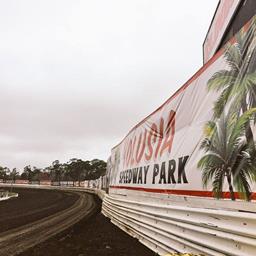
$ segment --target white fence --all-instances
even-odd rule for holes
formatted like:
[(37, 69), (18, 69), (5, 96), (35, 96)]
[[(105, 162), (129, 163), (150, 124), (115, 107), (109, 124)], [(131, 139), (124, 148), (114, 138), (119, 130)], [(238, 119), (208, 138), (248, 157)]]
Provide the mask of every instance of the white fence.
[[(213, 199), (198, 199), (198, 203), (202, 207), (193, 207), (187, 203), (176, 203), (171, 200), (167, 200), (161, 202), (153, 199), (141, 201), (136, 200), (129, 200), (123, 196), (116, 196), (106, 195), (103, 201), (102, 212), (105, 216), (109, 217), (111, 221), (132, 236), (137, 238), (145, 245), (162, 256), (173, 252), (190, 253), (219, 256), (221, 255), (252, 256), (256, 255), (256, 207), (255, 203), (218, 201)], [(244, 210), (252, 209), (255, 212), (245, 212), (237, 210), (243, 205), (245, 206)], [(212, 204), (216, 208), (209, 209), (205, 208)], [(237, 207), (230, 208), (232, 202)], [(208, 200), (210, 204), (203, 205)], [(221, 209), (218, 209), (218, 204)]]
[(107, 184), (107, 176), (101, 176), (101, 177), (95, 180), (90, 180), (84, 181), (84, 187), (87, 188), (93, 188), (101, 190), (107, 190), (108, 185)]

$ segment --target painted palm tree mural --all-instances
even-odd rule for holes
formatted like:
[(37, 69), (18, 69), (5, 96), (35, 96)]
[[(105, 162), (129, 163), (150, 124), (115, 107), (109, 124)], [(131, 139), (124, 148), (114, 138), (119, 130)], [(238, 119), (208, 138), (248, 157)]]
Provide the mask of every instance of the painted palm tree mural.
[(219, 96), (214, 104), (213, 111), (213, 120), (208, 122), (205, 127), (205, 134), (206, 136), (201, 145), (201, 149), (206, 153), (199, 162), (198, 166), (202, 171), (202, 177), (203, 185), (206, 186), (211, 182), (214, 196), (221, 199), (225, 180), (227, 182), (231, 199), (235, 200), (234, 187), (241, 197), (250, 200), (251, 189), (249, 185), (256, 181), (256, 153), (255, 140), (252, 127), (256, 124), (256, 23), (254, 19), (248, 31), (242, 30), (235, 38), (235, 42), (228, 44), (225, 49), (224, 57), (228, 68), (217, 72), (210, 78), (207, 85), (209, 90), (218, 92)]
[(222, 197), (223, 186), (226, 178), (229, 189), (231, 199), (235, 200), (234, 188), (241, 193), (241, 195), (248, 201), (250, 198), (251, 191), (249, 183), (255, 181), (256, 177), (255, 172), (256, 171), (255, 158), (251, 145), (247, 143), (245, 136), (246, 128), (247, 123), (256, 112), (255, 108), (245, 111), (245, 113), (238, 117), (237, 114), (230, 111), (226, 114), (223, 112), (217, 122), (211, 121), (208, 122), (205, 127), (206, 138), (202, 142), (201, 147), (206, 153), (199, 161), (198, 165), (203, 171), (202, 177), (203, 185), (206, 187), (211, 180), (215, 197), (220, 198)]

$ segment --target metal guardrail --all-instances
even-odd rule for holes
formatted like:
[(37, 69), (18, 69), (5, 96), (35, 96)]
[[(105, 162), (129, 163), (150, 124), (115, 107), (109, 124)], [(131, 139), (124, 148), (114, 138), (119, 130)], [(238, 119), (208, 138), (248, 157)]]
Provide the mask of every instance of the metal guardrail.
[(105, 195), (103, 202), (102, 211), (104, 215), (110, 218), (112, 222), (128, 233), (132, 236), (138, 238), (141, 242), (154, 251), (161, 255), (177, 252), (219, 256), (222, 255), (251, 256), (256, 255), (256, 212), (245, 212), (237, 210), (225, 209), (209, 209), (201, 207), (196, 208), (187, 206), (168, 205), (146, 202), (133, 201), (123, 197), (119, 197), (110, 195)]

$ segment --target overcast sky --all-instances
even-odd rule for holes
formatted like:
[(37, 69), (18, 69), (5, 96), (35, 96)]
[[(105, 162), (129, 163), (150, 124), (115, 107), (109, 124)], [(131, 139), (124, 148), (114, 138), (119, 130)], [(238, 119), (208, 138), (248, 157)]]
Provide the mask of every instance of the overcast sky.
[(0, 165), (21, 168), (29, 164), (41, 167), (49, 166), (54, 159), (65, 162), (74, 157), (85, 159), (99, 158), (106, 160), (110, 154), (111, 148), (117, 144), (134, 125), (157, 108), (193, 75), (202, 66), (202, 44), (217, 4), (218, 0), (185, 0), (181, 1), (167, 0), (85, 0), (81, 1), (73, 0), (7, 0), (0, 2), (0, 115), (1, 119), (0, 132)]

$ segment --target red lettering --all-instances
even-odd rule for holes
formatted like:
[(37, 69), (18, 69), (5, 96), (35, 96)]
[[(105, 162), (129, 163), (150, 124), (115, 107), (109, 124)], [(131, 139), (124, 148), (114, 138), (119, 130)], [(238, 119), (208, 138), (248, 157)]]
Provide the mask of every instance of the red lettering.
[(170, 111), (170, 112), (167, 124), (165, 131), (165, 139), (160, 152), (160, 156), (162, 156), (163, 152), (168, 148), (168, 152), (170, 153), (171, 151), (173, 140), (175, 133), (175, 113), (174, 111)]
[(158, 136), (158, 143), (155, 153), (155, 158), (159, 157), (158, 156), (158, 154), (163, 138), (164, 123), (164, 119), (162, 117), (160, 120), (160, 126)]
[(132, 145), (131, 158), (131, 164), (132, 166), (135, 162), (134, 156), (134, 152), (136, 141), (136, 137), (135, 135), (134, 140)]
[(154, 123), (153, 123), (150, 129), (150, 130), (147, 142), (148, 153), (145, 153), (145, 157), (148, 162), (152, 157), (153, 153), (153, 147), (151, 141), (152, 143), (152, 135), (153, 137), (153, 141), (155, 144), (157, 137), (157, 125)]
[(146, 161), (150, 161), (154, 155), (155, 160), (160, 156), (160, 157), (166, 152), (171, 153), (175, 131), (175, 118), (176, 114), (174, 111), (170, 111), (167, 121), (160, 117), (159, 124), (154, 123), (148, 128), (143, 129), (145, 130), (140, 129), (140, 134), (138, 138), (135, 135), (139, 133), (138, 129), (135, 134), (133, 138), (128, 139), (124, 147), (124, 164), (127, 168), (129, 166), (138, 165), (143, 159)]
[(145, 129), (143, 142), (142, 145), (140, 153), (139, 152), (140, 147), (142, 138), (142, 133), (140, 134), (138, 143), (136, 153), (136, 161), (138, 164), (141, 160), (144, 153), (145, 149), (147, 134), (147, 130)]
[(128, 166), (130, 161), (132, 148), (132, 140), (130, 139), (128, 146), (126, 157), (126, 166)]

